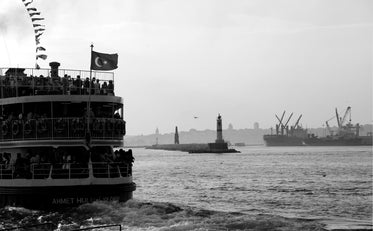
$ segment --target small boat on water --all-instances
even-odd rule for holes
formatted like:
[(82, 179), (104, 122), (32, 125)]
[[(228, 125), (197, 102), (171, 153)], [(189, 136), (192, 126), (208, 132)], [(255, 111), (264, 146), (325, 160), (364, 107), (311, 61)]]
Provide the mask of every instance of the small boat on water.
[(107, 72), (59, 69), (60, 64), (56, 62), (50, 62), (50, 69), (16, 68), (0, 68), (0, 207), (9, 206), (18, 206), (39, 209), (52, 209), (78, 205), (98, 200), (108, 200), (125, 201), (131, 199), (136, 186), (132, 179), (132, 163), (134, 159), (131, 150), (115, 150), (114, 147), (123, 147), (123, 137), (126, 132), (126, 125), (123, 112), (123, 99), (114, 94), (114, 73)]

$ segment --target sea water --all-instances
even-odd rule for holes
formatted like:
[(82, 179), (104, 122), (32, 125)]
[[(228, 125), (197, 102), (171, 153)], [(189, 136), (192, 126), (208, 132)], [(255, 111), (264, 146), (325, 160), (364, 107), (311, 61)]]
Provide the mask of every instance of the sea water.
[[(242, 153), (210, 154), (189, 154), (184, 152), (141, 149), (133, 149), (135, 160), (133, 178), (137, 185), (137, 189), (134, 193), (134, 199), (125, 203), (109, 202), (96, 202), (60, 212), (47, 212), (9, 207), (0, 210), (0, 228), (21, 225), (51, 222), (56, 225), (55, 230), (67, 230), (109, 224), (120, 224), (123, 230), (366, 230), (372, 230), (372, 166), (373, 156), (372, 147), (279, 147), (248, 146), (235, 148)], [(100, 230), (119, 230), (114, 228), (106, 228)]]

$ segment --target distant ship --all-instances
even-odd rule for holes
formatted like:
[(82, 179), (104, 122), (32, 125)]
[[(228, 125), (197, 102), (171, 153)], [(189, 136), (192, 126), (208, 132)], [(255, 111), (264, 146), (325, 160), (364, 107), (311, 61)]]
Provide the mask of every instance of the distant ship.
[[(308, 133), (307, 129), (303, 129), (299, 124), (299, 121), (302, 115), (298, 118), (294, 126), (289, 127), (288, 124), (293, 114), (291, 114), (286, 123), (282, 122), (286, 111), (282, 114), (281, 120), (276, 114), (276, 117), (279, 122), (276, 126), (276, 133), (263, 136), (266, 146), (362, 146), (366, 145), (367, 146), (372, 145), (372, 132), (368, 132), (365, 136), (360, 136), (360, 124), (353, 125), (351, 122), (351, 107), (347, 107), (343, 117), (339, 117), (337, 109), (335, 109), (335, 114), (333, 117), (326, 121), (326, 127), (328, 135), (325, 137), (319, 137), (313, 134)], [(328, 122), (336, 117), (337, 120), (337, 130), (331, 129)], [(349, 116), (349, 122), (346, 121)]]
[(307, 129), (305, 129), (299, 124), (300, 118), (301, 120), (302, 115), (299, 116), (295, 124), (289, 128), (288, 124), (290, 120), (293, 115), (293, 113), (292, 112), (285, 124), (283, 121), (285, 114), (285, 110), (281, 116), (281, 120), (277, 115), (275, 115), (279, 123), (277, 124), (276, 125), (276, 132), (274, 135), (271, 128), (271, 134), (264, 135), (263, 138), (265, 142), (266, 146), (300, 146), (305, 145), (304, 140), (307, 139), (308, 135)]
[[(318, 146), (355, 146), (372, 145), (372, 132), (368, 132), (366, 136), (360, 136), (360, 124), (353, 125), (351, 122), (351, 107), (347, 107), (347, 108), (343, 117), (339, 117), (337, 109), (335, 109), (335, 115), (330, 119), (326, 121), (326, 127), (328, 134), (326, 137), (318, 137), (313, 135), (309, 135), (309, 138), (304, 140), (305, 145)], [(328, 123), (330, 120), (336, 118), (338, 127), (336, 131), (331, 129)], [(346, 123), (348, 117), (350, 117), (348, 123)]]

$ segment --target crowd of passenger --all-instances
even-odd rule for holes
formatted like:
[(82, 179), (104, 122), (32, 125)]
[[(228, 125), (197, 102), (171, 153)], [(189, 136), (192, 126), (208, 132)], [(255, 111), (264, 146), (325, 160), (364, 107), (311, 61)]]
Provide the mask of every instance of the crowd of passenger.
[(23, 75), (19, 76), (7, 75), (4, 76), (0, 75), (0, 97), (4, 98), (21, 96), (40, 95), (110, 95), (114, 95), (114, 85), (112, 80), (106, 81), (101, 81), (94, 77), (90, 80), (89, 78), (81, 79), (80, 74), (73, 78), (69, 75), (66, 74), (62, 77), (57, 76), (51, 77), (44, 77), (43, 75), (37, 76), (32, 76)]
[[(11, 112), (3, 121), (0, 117), (0, 138), (2, 137), (6, 139), (12, 138), (22, 137), (22, 133), (27, 138), (35, 138), (37, 134), (40, 137), (49, 137), (52, 133), (55, 135), (61, 135), (64, 137), (80, 137), (84, 135), (84, 132), (87, 128), (87, 121), (85, 117), (64, 118), (48, 119), (46, 114), (28, 113), (25, 117), (21, 112), (17, 117)], [(96, 118), (93, 113), (89, 124), (93, 137), (108, 136), (112, 136), (119, 137), (125, 134), (126, 129), (124, 120), (122, 120), (120, 114), (114, 114), (114, 116), (102, 117)]]
[[(32, 165), (42, 167), (43, 165), (48, 175), (50, 166), (53, 166), (53, 170), (57, 171), (60, 170), (68, 170), (76, 168), (88, 171), (89, 155), (80, 154), (80, 155), (72, 154), (61, 149), (58, 149), (49, 155), (34, 153), (35, 154), (26, 153), (22, 154), (18, 152), (12, 159), (11, 153), (3, 152), (5, 153), (0, 153), (0, 178), (3, 178), (4, 170), (12, 170), (12, 178), (31, 178), (34, 169)], [(132, 166), (135, 159), (132, 154), (131, 148), (127, 151), (121, 149), (111, 153), (107, 152), (102, 153), (92, 152), (91, 156), (91, 160), (93, 164), (97, 163), (104, 164), (113, 168), (117, 168), (118, 164), (123, 163), (128, 165), (128, 175), (132, 175)], [(108, 170), (105, 166), (104, 170)], [(49, 168), (45, 168), (46, 165)], [(95, 165), (92, 166), (95, 168)]]
[[(22, 113), (17, 114), (19, 115), (15, 115), (18, 113), (9, 112), (11, 113), (0, 115), (0, 121), (10, 122), (14, 120), (21, 120), (26, 121), (31, 120), (46, 119), (48, 118), (46, 114), (47, 113), (42, 113), (42, 114), (30, 112), (24, 114)], [(121, 117), (119, 113), (118, 112), (114, 113), (114, 115), (109, 112), (101, 111), (99, 115), (97, 115), (91, 111), (90, 112), (91, 119), (98, 118), (108, 118), (121, 119)], [(88, 113), (86, 112), (80, 117), (85, 118), (86, 118)]]

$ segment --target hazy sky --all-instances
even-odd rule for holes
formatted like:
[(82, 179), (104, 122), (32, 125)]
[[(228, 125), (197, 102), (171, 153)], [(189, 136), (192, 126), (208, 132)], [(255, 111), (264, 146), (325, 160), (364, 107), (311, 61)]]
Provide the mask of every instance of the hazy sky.
[[(47, 68), (50, 61), (61, 62), (61, 68), (89, 70), (90, 62), (90, 43), (94, 43), (96, 52), (118, 53), (119, 61), (115, 76), (116, 94), (124, 98), (128, 135), (151, 134), (158, 127), (161, 133), (173, 132), (176, 125), (181, 132), (194, 128), (199, 130), (215, 129), (218, 112), (223, 116), (223, 129), (231, 122), (234, 128), (252, 128), (255, 121), (263, 128), (274, 126), (276, 122), (275, 114), (280, 115), (284, 110), (295, 113), (290, 125), (303, 113), (301, 124), (306, 127), (320, 127), (333, 116), (336, 106), (342, 115), (348, 106), (352, 106), (352, 123), (372, 123), (373, 32), (373, 0), (364, 0), (173, 0), (34, 0), (34, 5), (45, 19), (46, 31), (41, 40), (43, 45), (47, 49), (48, 59), (40, 63), (42, 68)], [(0, 0), (0, 67), (16, 66), (33, 67), (35, 51), (33, 27), (21, 0)], [(329, 124), (336, 124), (335, 120)]]

